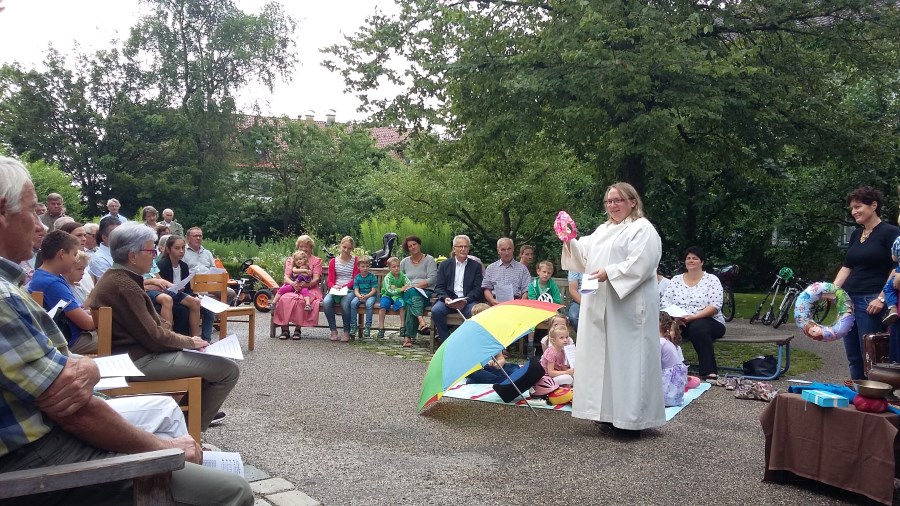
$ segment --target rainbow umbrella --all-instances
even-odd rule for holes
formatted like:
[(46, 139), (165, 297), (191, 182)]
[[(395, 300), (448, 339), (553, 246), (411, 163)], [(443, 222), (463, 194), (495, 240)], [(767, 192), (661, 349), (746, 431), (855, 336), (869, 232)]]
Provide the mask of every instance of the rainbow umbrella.
[(424, 378), (419, 401), (420, 411), (434, 403), (451, 387), (473, 372), (478, 370), (498, 353), (524, 335), (529, 333), (538, 324), (556, 314), (563, 305), (533, 300), (513, 300), (498, 304), (468, 319), (451, 334), (435, 353), (429, 365)]

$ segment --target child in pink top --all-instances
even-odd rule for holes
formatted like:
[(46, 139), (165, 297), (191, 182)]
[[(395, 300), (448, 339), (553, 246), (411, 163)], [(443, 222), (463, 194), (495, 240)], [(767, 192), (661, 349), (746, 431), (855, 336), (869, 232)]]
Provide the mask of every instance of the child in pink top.
[(569, 385), (573, 384), (574, 368), (570, 367), (565, 355), (564, 348), (567, 345), (569, 338), (567, 329), (561, 326), (552, 326), (549, 332), (549, 342), (550, 346), (546, 349), (540, 361), (546, 372), (559, 386)]

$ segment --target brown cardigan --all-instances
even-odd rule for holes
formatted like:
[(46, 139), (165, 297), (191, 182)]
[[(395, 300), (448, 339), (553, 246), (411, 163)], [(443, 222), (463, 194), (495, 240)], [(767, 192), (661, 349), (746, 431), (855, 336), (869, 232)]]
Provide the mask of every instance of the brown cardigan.
[(113, 353), (128, 353), (133, 361), (151, 353), (175, 351), (195, 347), (191, 338), (169, 330), (168, 325), (161, 321), (149, 297), (144, 290), (142, 277), (125, 269), (113, 267), (106, 271), (98, 281), (84, 305), (94, 310), (100, 307), (108, 306), (112, 308), (113, 315), (112, 346)]

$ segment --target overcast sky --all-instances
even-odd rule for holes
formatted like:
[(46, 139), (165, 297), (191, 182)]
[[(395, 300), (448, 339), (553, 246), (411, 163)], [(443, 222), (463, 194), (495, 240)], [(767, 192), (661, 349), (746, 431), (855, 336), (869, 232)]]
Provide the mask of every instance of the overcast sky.
[[(364, 118), (356, 110), (359, 104), (355, 97), (345, 94), (343, 82), (339, 75), (330, 73), (319, 64), (324, 58), (318, 49), (344, 40), (341, 35), (354, 33), (378, 7), (387, 12), (395, 12), (393, 0), (281, 0), (285, 10), (299, 22), (296, 36), (298, 64), (291, 83), (277, 85), (272, 94), (263, 88), (255, 88), (240, 95), (239, 104), (247, 113), (253, 101), (258, 101), (264, 114), (297, 116), (314, 109), (317, 119), (324, 119), (325, 110), (336, 109), (338, 121)], [(0, 63), (17, 61), (28, 67), (41, 64), (42, 56), (49, 44), (64, 53), (70, 53), (76, 41), (84, 52), (110, 47), (109, 41), (114, 38), (124, 39), (140, 16), (149, 14), (150, 8), (136, 0), (2, 0), (3, 11), (0, 15)], [(248, 13), (257, 13), (264, 0), (234, 0), (238, 7)]]

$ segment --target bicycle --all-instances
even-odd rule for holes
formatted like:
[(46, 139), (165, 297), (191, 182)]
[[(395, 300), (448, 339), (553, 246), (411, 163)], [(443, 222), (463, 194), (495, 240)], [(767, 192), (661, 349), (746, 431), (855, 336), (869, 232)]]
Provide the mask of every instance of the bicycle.
[(733, 287), (734, 282), (739, 272), (739, 267), (733, 263), (711, 271), (719, 279), (723, 289), (723, 296), (722, 313), (726, 322), (732, 321), (735, 315), (736, 311), (735, 299)]
[[(775, 302), (777, 299), (779, 291), (784, 287), (787, 291), (787, 285), (794, 276), (793, 270), (788, 267), (782, 267), (779, 271), (774, 282), (754, 313), (749, 320), (750, 325), (760, 320), (764, 325), (771, 325), (775, 318)], [(760, 319), (760, 314), (762, 309), (769, 300), (771, 296), (770, 306), (764, 315)], [(782, 306), (779, 307), (779, 316), (783, 308), (783, 304), (784, 300), (782, 300)]]

